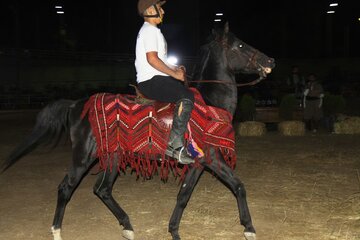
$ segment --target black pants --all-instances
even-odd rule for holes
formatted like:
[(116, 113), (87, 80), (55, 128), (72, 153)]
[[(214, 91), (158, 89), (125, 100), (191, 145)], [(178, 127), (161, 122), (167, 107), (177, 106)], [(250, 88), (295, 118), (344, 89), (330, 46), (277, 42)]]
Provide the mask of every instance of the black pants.
[(157, 75), (149, 80), (139, 83), (138, 87), (142, 94), (144, 94), (147, 98), (162, 102), (175, 103), (182, 99), (186, 99), (192, 101), (194, 104), (194, 96), (193, 92), (188, 89), (182, 82), (175, 79), (169, 76), (163, 76)]

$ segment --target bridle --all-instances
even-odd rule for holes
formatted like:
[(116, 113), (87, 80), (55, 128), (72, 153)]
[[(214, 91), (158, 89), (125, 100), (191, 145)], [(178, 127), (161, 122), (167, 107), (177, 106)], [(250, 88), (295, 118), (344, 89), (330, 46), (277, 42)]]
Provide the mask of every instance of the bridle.
[[(192, 83), (215, 83), (224, 84), (235, 85), (233, 84), (235, 83), (231, 81), (219, 80), (186, 80), (193, 77), (187, 74), (186, 75), (185, 83), (187, 84), (191, 82)], [(256, 63), (256, 60), (259, 52), (257, 49), (250, 57), (245, 67), (245, 69), (247, 69), (251, 66), (258, 67)], [(207, 45), (209, 45), (207, 54), (206, 58), (207, 60), (209, 58), (210, 52), (210, 48), (214, 46), (213, 42), (216, 42), (221, 45), (226, 49), (228, 49), (232, 47), (226, 42), (215, 39), (216, 40), (214, 40)], [(252, 81), (247, 83), (235, 84), (238, 87), (249, 86), (254, 85), (258, 83), (264, 79), (265, 77), (259, 74), (258, 78)], [(229, 66), (231, 72), (236, 72)], [(208, 64), (206, 59), (206, 64), (205, 62), (204, 65)], [(205, 66), (202, 66), (203, 70)], [(238, 54), (235, 55), (238, 57)]]

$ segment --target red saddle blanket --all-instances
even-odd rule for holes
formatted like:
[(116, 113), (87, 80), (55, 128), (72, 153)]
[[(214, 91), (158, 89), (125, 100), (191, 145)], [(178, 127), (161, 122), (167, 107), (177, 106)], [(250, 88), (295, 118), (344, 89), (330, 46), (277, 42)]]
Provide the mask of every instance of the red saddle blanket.
[[(166, 150), (173, 119), (174, 104), (168, 104), (156, 102), (153, 104), (140, 104), (135, 102), (136, 96), (130, 95), (100, 93), (92, 95), (85, 105), (81, 117), (84, 118), (87, 114), (97, 145), (96, 157), (98, 157), (101, 169), (112, 168), (114, 161), (118, 161), (118, 170), (124, 170), (130, 166), (139, 176), (148, 177), (155, 173), (160, 173), (162, 179), (167, 179), (170, 170), (177, 176), (183, 177), (189, 167), (188, 165), (178, 165), (176, 160), (169, 158), (164, 154)], [(195, 103), (188, 126), (188, 131), (185, 137), (191, 144), (201, 148), (207, 161), (212, 161), (208, 154), (210, 147), (215, 148), (224, 158), (229, 166), (234, 168), (236, 163), (235, 144), (235, 136), (232, 124), (232, 115), (228, 112), (222, 109), (206, 105), (199, 92), (195, 89), (191, 88), (195, 96)], [(196, 157), (194, 166), (200, 166)]]

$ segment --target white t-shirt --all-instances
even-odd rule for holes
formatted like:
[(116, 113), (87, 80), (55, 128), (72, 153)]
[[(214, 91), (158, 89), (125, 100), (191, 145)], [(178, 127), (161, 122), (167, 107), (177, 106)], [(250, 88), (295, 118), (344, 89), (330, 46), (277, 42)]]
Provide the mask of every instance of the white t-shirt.
[(148, 80), (150, 80), (153, 76), (158, 75), (169, 76), (164, 73), (157, 70), (148, 63), (146, 56), (146, 52), (157, 52), (160, 59), (165, 63), (167, 58), (167, 44), (165, 39), (159, 28), (156, 27), (145, 21), (139, 32), (137, 37), (136, 48), (136, 53), (135, 66), (137, 74), (137, 82), (139, 83)]

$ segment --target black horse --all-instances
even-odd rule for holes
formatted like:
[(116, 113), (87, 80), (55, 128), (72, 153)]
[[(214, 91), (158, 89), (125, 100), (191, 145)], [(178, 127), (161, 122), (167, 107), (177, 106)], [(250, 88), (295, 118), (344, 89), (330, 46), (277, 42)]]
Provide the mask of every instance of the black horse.
[[(57, 204), (52, 227), (54, 240), (61, 240), (60, 232), (66, 206), (75, 190), (88, 171), (99, 160), (95, 157), (96, 145), (88, 118), (81, 119), (80, 116), (87, 99), (74, 101), (70, 100), (60, 100), (48, 105), (38, 114), (36, 124), (32, 132), (9, 156), (2, 165), (1, 171), (5, 171), (22, 157), (32, 151), (40, 144), (55, 139), (59, 139), (63, 132), (69, 132), (73, 150), (73, 160), (69, 171), (59, 186)], [(274, 60), (248, 45), (240, 40), (229, 31), (227, 23), (223, 29), (213, 30), (210, 41), (202, 47), (202, 52), (198, 66), (193, 79), (199, 80), (197, 86), (205, 100), (211, 105), (225, 109), (234, 115), (237, 99), (237, 88), (235, 80), (235, 73), (241, 71), (247, 73), (255, 73), (264, 78), (274, 66)], [(204, 170), (210, 171), (222, 181), (233, 193), (237, 200), (241, 224), (245, 227), (244, 234), (247, 239), (255, 239), (255, 233), (247, 203), (244, 185), (234, 174), (232, 169), (227, 165), (221, 154), (217, 154), (215, 149), (210, 149), (209, 153), (212, 160), (211, 163), (200, 158), (199, 163), (205, 168), (190, 168), (182, 183), (177, 198), (177, 202), (169, 223), (169, 230), (174, 240), (180, 240), (179, 226), (183, 212), (191, 196), (193, 190)], [(123, 227), (123, 238), (128, 239), (134, 239), (134, 232), (128, 216), (115, 200), (112, 195), (112, 187), (119, 173), (116, 169), (116, 163), (112, 169), (108, 169), (100, 173), (93, 189), (95, 193), (109, 209)]]

